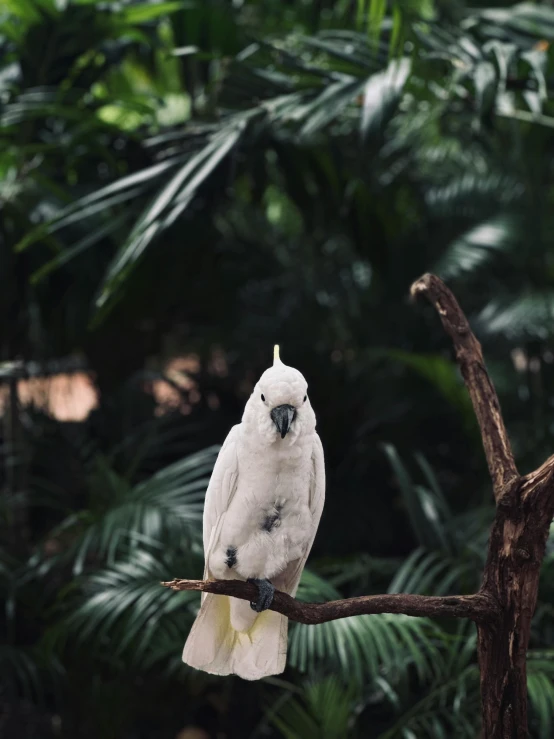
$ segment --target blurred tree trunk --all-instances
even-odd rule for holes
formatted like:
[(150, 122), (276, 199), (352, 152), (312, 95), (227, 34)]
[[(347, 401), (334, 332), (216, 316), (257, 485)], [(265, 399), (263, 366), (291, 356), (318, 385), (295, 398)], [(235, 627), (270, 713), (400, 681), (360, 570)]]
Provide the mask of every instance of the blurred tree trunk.
[(22, 363), (6, 363), (1, 369), (0, 380), (4, 382), (6, 389), (3, 422), (3, 454), (4, 480), (3, 501), (5, 530), (2, 537), (5, 542), (9, 543), (11, 551), (15, 554), (24, 554), (29, 537), (26, 501), (26, 471), (24, 441), (21, 424), (18, 394), (18, 382), (24, 375), (24, 367)]

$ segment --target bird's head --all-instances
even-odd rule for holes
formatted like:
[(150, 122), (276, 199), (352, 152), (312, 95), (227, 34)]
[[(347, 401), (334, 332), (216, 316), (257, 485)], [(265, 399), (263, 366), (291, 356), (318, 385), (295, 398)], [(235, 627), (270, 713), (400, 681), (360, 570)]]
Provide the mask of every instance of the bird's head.
[(273, 366), (263, 373), (246, 405), (243, 421), (247, 427), (255, 427), (264, 441), (268, 443), (283, 442), (293, 444), (304, 435), (313, 433), (316, 423), (315, 416), (308, 397), (308, 385), (302, 374), (297, 370), (284, 364), (280, 359), (278, 347), (276, 345)]

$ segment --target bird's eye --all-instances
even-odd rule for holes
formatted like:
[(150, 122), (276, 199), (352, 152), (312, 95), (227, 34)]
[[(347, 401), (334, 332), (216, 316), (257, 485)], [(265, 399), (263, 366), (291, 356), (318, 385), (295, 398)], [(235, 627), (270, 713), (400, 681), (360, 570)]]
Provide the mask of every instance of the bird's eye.
[(265, 402), (265, 398), (264, 394), (261, 394), (261, 399), (264, 403)]
[(305, 395), (303, 399), (303, 402), (306, 402), (307, 398), (307, 395)]

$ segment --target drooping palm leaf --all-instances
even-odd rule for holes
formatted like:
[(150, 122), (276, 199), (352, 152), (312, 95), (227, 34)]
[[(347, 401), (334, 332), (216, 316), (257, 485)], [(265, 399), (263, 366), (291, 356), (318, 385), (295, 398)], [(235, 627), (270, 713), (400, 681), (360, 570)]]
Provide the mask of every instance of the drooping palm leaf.
[(74, 574), (81, 574), (89, 557), (114, 560), (120, 547), (131, 547), (131, 551), (138, 550), (143, 540), (188, 542), (187, 550), (193, 542), (200, 541), (204, 495), (218, 451), (217, 446), (192, 455), (157, 472), (149, 479), (133, 487), (124, 479), (116, 474), (100, 457), (96, 456), (96, 474), (92, 480), (93, 488), (97, 493), (97, 509), (81, 514), (70, 515), (53, 534), (57, 536), (69, 537), (71, 544), (64, 557), (72, 557)]
[(75, 605), (56, 631), (55, 639), (75, 643), (79, 648), (93, 644), (108, 659), (124, 657), (131, 664), (144, 670), (160, 660), (168, 660), (170, 664), (178, 657), (199, 603), (197, 593), (183, 591), (178, 594), (160, 586), (160, 582), (173, 574), (179, 563), (188, 570), (191, 566), (191, 556), (182, 556), (171, 550), (163, 551), (159, 544), (161, 551), (136, 550), (104, 569), (100, 569), (84, 577), (77, 587), (83, 596), (72, 596)]
[[(351, 617), (312, 626), (292, 624), (289, 642), (289, 663), (301, 671), (311, 673), (315, 670), (332, 668), (347, 679), (353, 679), (360, 685), (366, 680), (375, 678), (381, 669), (388, 671), (407, 671), (412, 665), (421, 679), (433, 673), (440, 655), (435, 643), (436, 627), (428, 620), (383, 614), (379, 615)], [(298, 594), (298, 598), (312, 601), (337, 599), (341, 596), (332, 586), (305, 569)]]
[(318, 682), (307, 682), (302, 689), (301, 698), (291, 696), (275, 711), (270, 711), (270, 719), (277, 728), (280, 735), (286, 739), (345, 739), (350, 736), (355, 691), (350, 687), (342, 685), (338, 679), (333, 677), (328, 677)]
[(554, 650), (530, 650), (528, 654), (527, 667), (527, 686), (531, 709), (531, 723), (536, 725), (537, 735), (540, 739), (546, 739), (552, 735), (554, 716)]

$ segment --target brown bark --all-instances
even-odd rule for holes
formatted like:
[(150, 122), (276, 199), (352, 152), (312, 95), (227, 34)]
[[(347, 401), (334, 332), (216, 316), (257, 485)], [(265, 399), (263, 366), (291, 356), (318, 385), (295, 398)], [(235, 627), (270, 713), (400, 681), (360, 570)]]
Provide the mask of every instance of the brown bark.
[[(524, 476), (518, 475), (496, 392), (487, 372), (481, 348), (454, 296), (438, 277), (427, 274), (413, 284), (411, 291), (413, 296), (425, 296), (435, 307), (446, 331), (452, 339), (458, 363), (478, 421), (497, 506), (481, 588), (477, 594), (466, 596), (435, 597), (404, 594), (365, 596), (320, 604), (302, 603), (281, 592), (276, 592), (271, 608), (296, 621), (312, 624), (360, 614), (401, 613), (413, 616), (447, 616), (472, 619), (477, 624), (483, 722), (482, 739), (528, 739), (527, 710), (526, 659), (532, 619), (536, 605), (540, 571), (550, 524), (554, 513), (554, 456), (533, 472)], [(161, 584), (177, 590), (190, 589), (254, 600), (257, 591), (254, 585), (237, 581), (206, 581), (175, 580)]]
[(423, 294), (433, 304), (440, 316), (443, 326), (453, 341), (457, 361), (470, 396), (479, 425), (486, 457), (493, 484), (494, 495), (496, 500), (505, 492), (508, 485), (516, 479), (518, 475), (509, 440), (502, 417), (497, 394), (487, 372), (480, 344), (472, 332), (465, 316), (452, 293), (438, 277), (427, 274), (413, 284), (411, 290), (411, 296), (416, 297)]
[(531, 622), (536, 606), (540, 571), (550, 524), (554, 510), (553, 466), (550, 459), (548, 464), (535, 473), (520, 479), (514, 489), (501, 500), (491, 532), (487, 559), (481, 591), (494, 597), (500, 606), (500, 621), (493, 626), (482, 624), (478, 629), (478, 641), (483, 709), (483, 719), (486, 739), (527, 737), (527, 709), (526, 654), (529, 641)]
[(496, 392), (486, 370), (480, 344), (472, 333), (466, 318), (451, 292), (435, 275), (425, 275), (412, 286), (412, 295), (425, 295), (438, 311), (445, 329), (452, 339), (463, 378), (469, 392), (479, 425), (493, 486), (497, 509), (489, 540), (489, 548), (480, 593), (489, 597), (498, 605), (498, 616), (489, 622), (478, 624), (478, 655), (481, 674), (481, 690), (483, 721), (483, 739), (526, 739), (528, 735), (527, 707), (526, 659), (532, 617), (536, 606), (539, 576), (550, 524), (554, 510), (554, 460), (550, 459), (530, 475), (520, 477), (516, 468), (508, 436), (504, 425)]
[[(301, 602), (280, 591), (275, 591), (271, 609), (282, 614), (295, 621), (306, 624), (316, 624), (363, 614), (392, 613), (414, 616), (468, 618), (478, 623), (492, 623), (498, 616), (496, 602), (485, 594), (479, 593), (467, 596), (449, 596), (439, 597), (408, 594), (394, 594), (362, 596), (323, 603), (307, 603)], [(251, 601), (255, 600), (258, 592), (254, 584), (236, 580), (220, 580), (210, 581), (174, 579), (160, 584), (175, 590), (196, 590), (235, 597)]]

